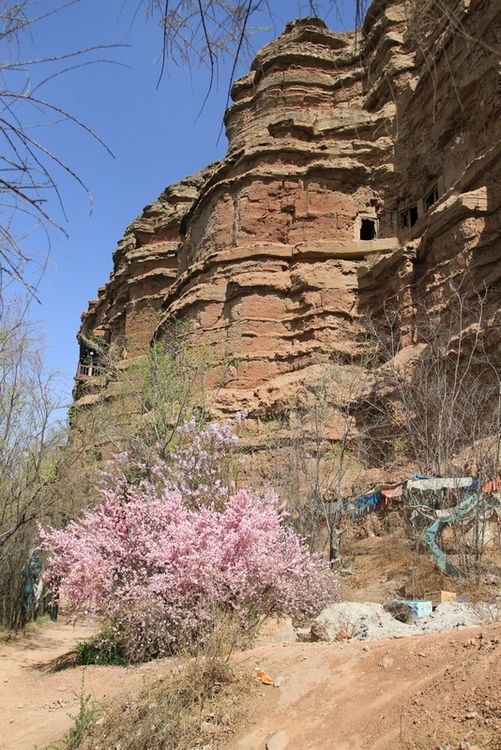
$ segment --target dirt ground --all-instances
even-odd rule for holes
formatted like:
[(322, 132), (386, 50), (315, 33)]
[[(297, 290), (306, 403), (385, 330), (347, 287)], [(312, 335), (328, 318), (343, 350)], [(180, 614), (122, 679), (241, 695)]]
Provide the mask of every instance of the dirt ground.
[(501, 673), (501, 624), (479, 627), (436, 634), (366, 642), (316, 643), (295, 644), (257, 649), (253, 656), (272, 678), (282, 677), (280, 688), (264, 691), (250, 722), (232, 746), (237, 750), (253, 750), (266, 747), (266, 741), (272, 738), (270, 750), (385, 750), (396, 748), (443, 748), (449, 750), (478, 746), (484, 750), (501, 748)]
[(74, 649), (77, 642), (83, 641), (94, 632), (89, 627), (76, 627), (60, 622), (56, 623), (44, 622), (41, 626), (31, 625), (24, 635), (0, 642), (0, 750), (41, 750), (67, 733), (74, 723), (72, 718), (78, 712), (79, 696), (91, 694), (99, 705), (104, 705), (116, 696), (133, 697), (142, 687), (144, 676), (153, 668), (153, 664), (130, 668), (110, 667), (75, 667), (51, 673), (43, 668), (58, 657)]
[[(356, 640), (331, 643), (290, 643), (288, 628), (274, 628), (258, 647), (236, 657), (254, 684), (256, 666), (280, 684), (276, 687), (263, 685), (251, 700), (250, 715), (245, 725), (235, 730), (227, 750), (370, 750), (388, 749), (499, 750), (501, 746), (501, 623), (428, 635), (365, 642)], [(84, 678), (84, 694), (91, 694), (101, 708), (114, 699), (131, 700), (154, 674), (173, 666), (168, 660), (135, 667), (74, 667), (52, 674), (40, 668), (90, 634), (89, 629), (49, 623), (30, 630), (27, 636), (0, 643), (0, 750), (41, 750), (70, 729), (78, 704)]]

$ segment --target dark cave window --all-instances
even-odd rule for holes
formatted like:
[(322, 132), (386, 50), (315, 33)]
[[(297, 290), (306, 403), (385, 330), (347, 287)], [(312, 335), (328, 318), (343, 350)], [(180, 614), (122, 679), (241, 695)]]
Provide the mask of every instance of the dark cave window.
[(436, 185), (425, 195), (424, 202), (424, 209), (426, 213), (438, 200), (439, 196), (438, 189), (438, 185)]
[(417, 205), (414, 205), (405, 210), (400, 213), (400, 225), (401, 229), (407, 229), (413, 227), (416, 223), (418, 219), (418, 212)]
[(360, 240), (367, 241), (374, 240), (376, 237), (376, 224), (375, 220), (366, 218), (361, 220), (360, 235)]

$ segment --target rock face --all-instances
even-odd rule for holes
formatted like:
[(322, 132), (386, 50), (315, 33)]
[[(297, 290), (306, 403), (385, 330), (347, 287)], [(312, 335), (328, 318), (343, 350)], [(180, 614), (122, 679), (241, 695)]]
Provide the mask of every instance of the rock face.
[(485, 320), (496, 319), (501, 275), (501, 74), (500, 61), (501, 7), (498, 0), (445, 0), (441, 3), (373, 0), (360, 34), (334, 34), (316, 17), (289, 23), (281, 36), (258, 53), (250, 73), (232, 86), (233, 103), (224, 117), (229, 144), (226, 158), (167, 190), (131, 224), (114, 254), (114, 272), (81, 320), (82, 363), (96, 337), (117, 348), (123, 358), (144, 352), (152, 336), (161, 338), (170, 315), (191, 319), (204, 340), (237, 358), (230, 377), (218, 394), (219, 410), (229, 413), (245, 407), (257, 416), (272, 412), (300, 383), (314, 379), (320, 362), (328, 356), (349, 357), (355, 351), (361, 316), (368, 311), (377, 316), (387, 304), (393, 307), (405, 345), (417, 342), (413, 324), (416, 307), (423, 303), (439, 317), (450, 311), (451, 287), (485, 294)]
[(158, 312), (162, 306), (166, 290), (170, 288), (177, 276), (181, 221), (193, 203), (206, 179), (212, 170), (210, 166), (200, 172), (168, 187), (155, 202), (145, 208), (142, 213), (128, 228), (113, 255), (114, 269), (109, 282), (98, 289), (98, 298), (90, 301), (88, 310), (82, 315), (82, 326), (78, 336), (81, 346), (81, 361), (88, 357), (88, 350), (101, 339), (118, 350), (124, 356), (142, 354), (148, 346), (158, 321)]

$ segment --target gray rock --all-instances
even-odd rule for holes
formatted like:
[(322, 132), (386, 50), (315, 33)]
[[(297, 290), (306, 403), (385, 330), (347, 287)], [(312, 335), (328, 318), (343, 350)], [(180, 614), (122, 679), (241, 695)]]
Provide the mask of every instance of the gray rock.
[(332, 604), (322, 611), (311, 626), (312, 640), (333, 641), (340, 629), (344, 629), (350, 636), (360, 640), (392, 637), (397, 638), (424, 632), (439, 632), (478, 624), (482, 621), (477, 612), (467, 602), (445, 602), (439, 605), (430, 616), (415, 618), (410, 622), (399, 622), (378, 603), (341, 602)]

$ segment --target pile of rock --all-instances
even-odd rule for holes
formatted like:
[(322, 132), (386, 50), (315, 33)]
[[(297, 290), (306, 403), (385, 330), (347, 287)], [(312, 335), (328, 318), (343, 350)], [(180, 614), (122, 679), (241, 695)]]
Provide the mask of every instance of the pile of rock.
[(324, 609), (312, 624), (310, 634), (312, 640), (332, 641), (341, 640), (340, 634), (343, 634), (343, 639), (355, 638), (359, 640), (394, 637), (430, 632), (438, 632), (481, 624), (484, 619), (481, 608), (472, 606), (465, 602), (444, 602), (438, 605), (431, 614), (425, 617), (409, 617), (405, 623), (399, 620), (381, 604), (373, 603), (341, 602), (335, 603)]

